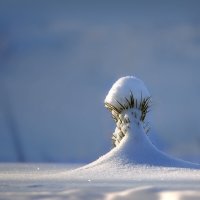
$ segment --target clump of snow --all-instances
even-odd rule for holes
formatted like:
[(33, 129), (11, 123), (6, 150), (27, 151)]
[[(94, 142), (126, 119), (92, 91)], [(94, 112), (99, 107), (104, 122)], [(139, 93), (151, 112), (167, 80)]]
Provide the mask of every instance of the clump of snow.
[(120, 106), (119, 105), (118, 101), (119, 102), (124, 105), (125, 104), (127, 103), (125, 98), (129, 99), (131, 93), (131, 91), (135, 99), (137, 99), (138, 103), (141, 101), (141, 96), (142, 98), (142, 99), (147, 98), (151, 97), (150, 96), (149, 92), (146, 87), (142, 80), (139, 79), (134, 76), (127, 76), (119, 79), (115, 82), (110, 90), (107, 95), (105, 99), (105, 103), (108, 103), (116, 107)]

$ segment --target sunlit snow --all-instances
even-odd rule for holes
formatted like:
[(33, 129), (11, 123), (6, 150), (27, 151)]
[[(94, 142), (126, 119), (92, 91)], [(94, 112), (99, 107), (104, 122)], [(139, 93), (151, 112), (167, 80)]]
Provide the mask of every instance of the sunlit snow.
[(125, 97), (129, 97), (131, 91), (134, 95), (134, 98), (138, 100), (139, 101), (141, 100), (141, 96), (143, 98), (149, 97), (150, 96), (149, 92), (143, 82), (144, 81), (142, 81), (136, 77), (132, 76), (127, 76), (119, 79), (115, 82), (107, 95), (105, 99), (105, 102), (109, 103), (115, 106), (117, 106), (119, 105), (117, 101), (118, 101), (123, 104), (127, 103), (126, 102)]

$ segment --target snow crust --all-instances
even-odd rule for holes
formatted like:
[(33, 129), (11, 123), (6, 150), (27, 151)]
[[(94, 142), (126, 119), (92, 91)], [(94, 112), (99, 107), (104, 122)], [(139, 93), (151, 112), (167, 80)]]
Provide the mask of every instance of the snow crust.
[(113, 105), (116, 107), (120, 106), (119, 105), (117, 101), (118, 101), (122, 104), (126, 104), (127, 103), (125, 99), (125, 96), (128, 100), (132, 91), (134, 98), (138, 100), (139, 103), (141, 101), (141, 97), (144, 98), (150, 97), (150, 94), (145, 85), (143, 81), (138, 78), (134, 76), (126, 76), (119, 79), (115, 82), (110, 90), (107, 95), (105, 99), (105, 103), (108, 103)]

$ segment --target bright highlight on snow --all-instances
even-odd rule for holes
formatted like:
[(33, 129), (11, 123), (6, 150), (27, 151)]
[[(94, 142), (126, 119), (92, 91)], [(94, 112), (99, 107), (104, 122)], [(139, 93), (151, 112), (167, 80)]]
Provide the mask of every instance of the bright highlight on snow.
[(127, 77), (123, 77), (117, 80), (113, 85), (105, 99), (105, 103), (108, 103), (116, 107), (119, 107), (119, 102), (124, 105), (127, 104), (126, 97), (128, 100), (132, 92), (134, 99), (138, 101), (138, 104), (141, 100), (142, 99), (149, 98), (150, 96), (149, 92), (143, 82), (143, 81), (133, 76), (125, 76)]

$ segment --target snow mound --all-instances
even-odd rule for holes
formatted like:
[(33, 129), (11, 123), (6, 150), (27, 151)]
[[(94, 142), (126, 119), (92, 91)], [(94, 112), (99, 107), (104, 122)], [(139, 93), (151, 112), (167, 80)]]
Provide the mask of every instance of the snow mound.
[[(157, 149), (151, 142), (148, 137), (145, 131), (144, 126), (144, 122), (142, 116), (145, 109), (142, 108), (143, 103), (138, 106), (129, 106), (125, 106), (126, 103), (130, 104), (129, 100), (127, 100), (130, 96), (130, 90), (133, 97), (139, 99), (141, 103), (145, 98), (149, 99), (150, 95), (143, 82), (135, 77), (130, 76), (119, 79), (113, 86), (106, 97), (105, 102), (111, 104), (111, 112), (117, 107), (117, 113), (114, 117), (116, 122), (117, 128), (115, 141), (117, 141), (116, 147), (106, 154), (101, 157), (97, 160), (87, 165), (74, 171), (80, 176), (86, 176), (101, 177), (103, 172), (104, 177), (113, 177), (115, 176), (119, 178), (118, 174), (128, 175), (126, 177), (130, 177), (131, 170), (133, 173), (137, 167), (141, 168), (141, 166), (145, 168), (152, 167), (155, 171), (155, 167), (161, 168), (183, 168), (200, 169), (200, 165), (196, 164), (173, 158)], [(148, 108), (148, 103), (143, 106)], [(117, 134), (121, 134), (119, 139)], [(140, 97), (142, 92), (142, 98)], [(125, 98), (126, 102), (123, 102)]]
[(155, 166), (171, 167), (192, 168), (200, 168), (200, 165), (195, 164), (177, 159), (171, 157), (167, 155), (159, 150), (152, 144), (144, 130), (139, 116), (135, 117), (134, 113), (134, 109), (129, 109), (131, 110), (125, 111), (121, 114), (122, 121), (124, 117), (129, 122), (122, 123), (121, 128), (125, 133), (125, 135), (120, 144), (114, 148), (109, 152), (101, 157), (96, 161), (87, 166), (97, 166), (106, 163), (113, 163), (115, 167), (116, 165), (126, 166), (144, 165)]

